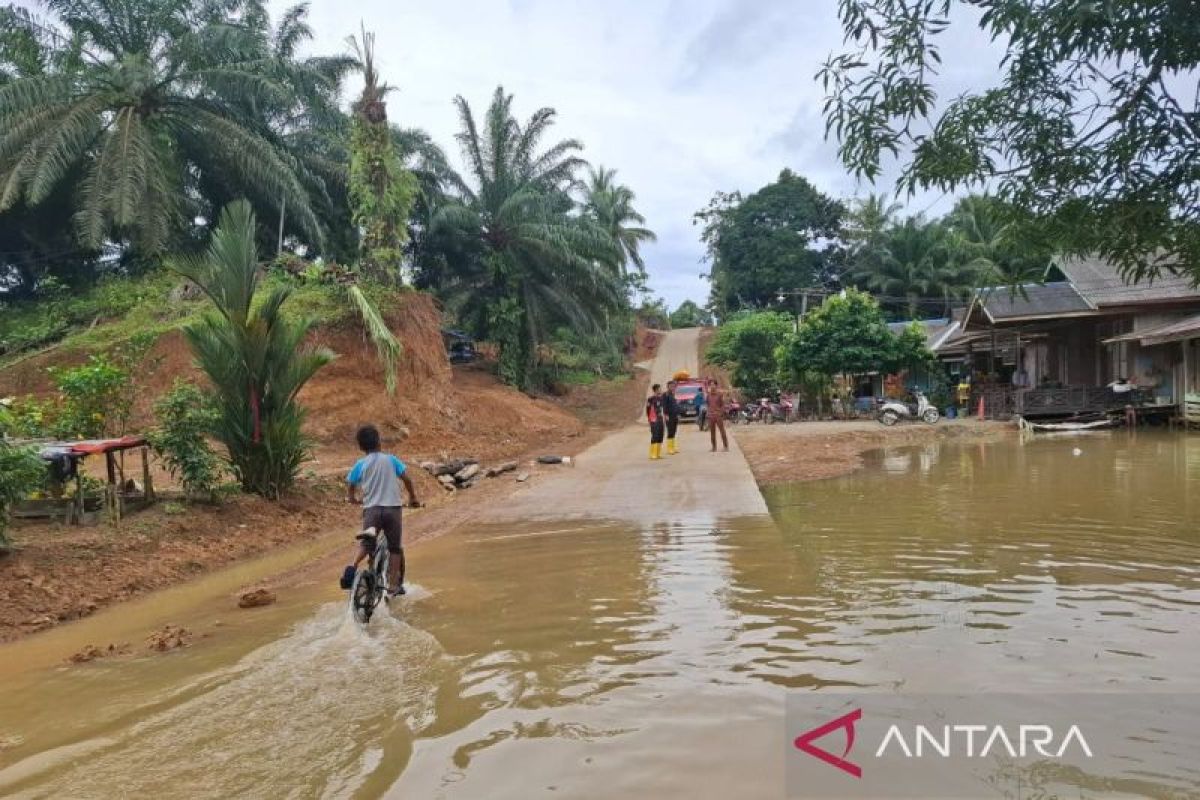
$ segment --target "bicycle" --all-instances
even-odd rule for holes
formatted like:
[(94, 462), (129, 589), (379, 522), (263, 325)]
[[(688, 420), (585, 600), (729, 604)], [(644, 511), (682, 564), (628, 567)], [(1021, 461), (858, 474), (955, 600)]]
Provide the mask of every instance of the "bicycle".
[(379, 603), (386, 600), (388, 588), (387, 581), (390, 557), (386, 537), (382, 529), (377, 530), (372, 527), (365, 530), (356, 537), (368, 551), (368, 567), (357, 570), (350, 589), (350, 611), (352, 618), (361, 624), (368, 624)]

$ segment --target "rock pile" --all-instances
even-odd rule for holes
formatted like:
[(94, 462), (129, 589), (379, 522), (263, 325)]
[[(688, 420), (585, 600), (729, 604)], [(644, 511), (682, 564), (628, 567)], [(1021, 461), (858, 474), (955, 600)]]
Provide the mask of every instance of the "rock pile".
[(486, 478), (492, 478), (517, 469), (517, 462), (507, 462), (484, 469), (476, 459), (453, 459), (442, 462), (429, 461), (421, 463), (421, 467), (436, 478), (446, 491), (453, 491), (470, 488)]

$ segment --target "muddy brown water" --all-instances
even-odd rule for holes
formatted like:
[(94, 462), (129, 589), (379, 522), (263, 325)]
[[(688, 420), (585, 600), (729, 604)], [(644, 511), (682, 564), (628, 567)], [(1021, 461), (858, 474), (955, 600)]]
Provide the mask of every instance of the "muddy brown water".
[[(771, 516), (651, 527), (596, 523), (509, 525), (463, 531), (413, 549), (414, 594), (364, 631), (349, 622), (337, 590), (317, 587), (306, 601), (277, 608), (176, 654), (22, 670), (39, 637), (0, 649), (0, 796), (48, 797), (745, 798), (784, 796), (784, 696), (802, 691), (1200, 691), (1200, 438), (1116, 434), (1019, 443), (903, 448), (872, 453), (867, 468), (853, 476), (770, 490)], [(1139, 775), (1134, 783), (1111, 783), (1103, 773), (1067, 786), (1066, 797), (1197, 797), (1200, 774), (1187, 770)]]

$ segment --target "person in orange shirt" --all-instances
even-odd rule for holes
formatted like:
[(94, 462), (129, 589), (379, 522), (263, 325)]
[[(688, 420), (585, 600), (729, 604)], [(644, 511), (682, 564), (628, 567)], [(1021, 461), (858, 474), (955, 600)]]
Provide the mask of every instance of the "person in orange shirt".
[(725, 429), (725, 419), (728, 401), (725, 392), (720, 386), (715, 378), (710, 378), (708, 382), (707, 403), (707, 423), (709, 427), (712, 451), (716, 452), (718, 428), (724, 451), (728, 451), (728, 441)]

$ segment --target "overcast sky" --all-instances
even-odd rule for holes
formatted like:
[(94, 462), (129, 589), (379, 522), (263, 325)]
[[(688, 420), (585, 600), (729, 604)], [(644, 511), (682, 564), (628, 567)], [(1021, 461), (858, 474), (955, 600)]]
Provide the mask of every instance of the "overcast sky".
[[(812, 77), (828, 54), (843, 47), (834, 0), (311, 0), (311, 23), (317, 34), (315, 52), (341, 51), (361, 20), (377, 34), (377, 55), (384, 78), (399, 90), (389, 100), (389, 117), (399, 124), (427, 129), (459, 165), (453, 97), (460, 93), (481, 113), (498, 83), (515, 95), (514, 108), (521, 119), (542, 105), (558, 109), (557, 136), (582, 139), (588, 161), (612, 167), (637, 194), (637, 205), (660, 240), (645, 249), (652, 289), (673, 307), (688, 298), (704, 303), (708, 293), (702, 247), (690, 217), (718, 190), (754, 191), (789, 166), (826, 193), (845, 198), (870, 190), (851, 179), (837, 161), (834, 143), (824, 141), (820, 86)], [(984, 40), (968, 26), (947, 43), (946, 92), (955, 94), (995, 70)], [(928, 195), (908, 202), (911, 211), (945, 212), (952, 199)], [(275, 13), (291, 2), (274, 2)]]

